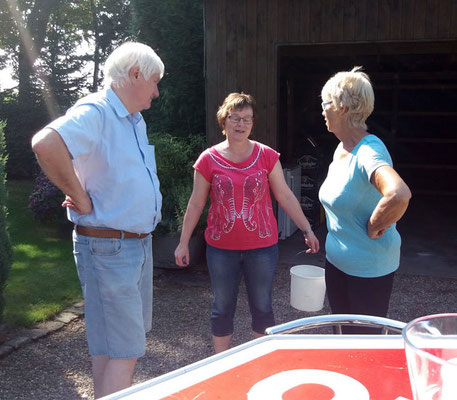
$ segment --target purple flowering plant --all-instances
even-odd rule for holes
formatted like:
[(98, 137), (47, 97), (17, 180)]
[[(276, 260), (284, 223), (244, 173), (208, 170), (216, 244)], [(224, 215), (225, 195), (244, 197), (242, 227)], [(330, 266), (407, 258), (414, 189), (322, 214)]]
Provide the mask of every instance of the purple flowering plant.
[(62, 203), (65, 197), (63, 193), (51, 182), (42, 171), (36, 176), (34, 187), (29, 198), (29, 204), (28, 208), (33, 212), (34, 219), (44, 222), (53, 221), (64, 223), (66, 220), (65, 213), (61, 206)]

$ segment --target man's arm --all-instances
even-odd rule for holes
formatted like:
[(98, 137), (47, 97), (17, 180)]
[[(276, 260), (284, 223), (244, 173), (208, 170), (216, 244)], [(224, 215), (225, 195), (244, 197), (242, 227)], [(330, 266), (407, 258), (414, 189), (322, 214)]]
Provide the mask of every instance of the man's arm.
[(62, 206), (70, 208), (80, 214), (89, 214), (92, 210), (92, 203), (88, 194), (82, 186), (74, 170), (69, 151), (60, 135), (54, 130), (49, 128), (45, 128), (32, 137), (32, 148), (42, 169), (49, 179), (66, 194), (66, 198)]

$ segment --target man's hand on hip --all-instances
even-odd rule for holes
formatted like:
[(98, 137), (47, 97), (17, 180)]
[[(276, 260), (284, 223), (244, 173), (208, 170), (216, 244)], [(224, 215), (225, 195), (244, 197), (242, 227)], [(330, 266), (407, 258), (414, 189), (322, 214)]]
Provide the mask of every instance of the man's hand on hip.
[(90, 198), (86, 191), (85, 194), (81, 199), (77, 201), (73, 199), (69, 196), (67, 195), (63, 203), (62, 202), (62, 207), (67, 207), (76, 212), (79, 214), (88, 214), (92, 212), (93, 208), (93, 206)]

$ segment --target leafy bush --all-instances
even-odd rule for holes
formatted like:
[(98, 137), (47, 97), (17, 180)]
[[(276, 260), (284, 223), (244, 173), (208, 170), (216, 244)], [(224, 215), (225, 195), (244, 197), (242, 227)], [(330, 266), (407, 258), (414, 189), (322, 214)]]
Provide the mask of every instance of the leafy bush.
[[(206, 146), (206, 141), (204, 137), (200, 135), (195, 135), (184, 138), (178, 138), (169, 134), (149, 132), (149, 137), (150, 143), (155, 145), (155, 151), (158, 177), (160, 182), (160, 190), (163, 196), (162, 213), (162, 221), (156, 229), (156, 233), (161, 234), (179, 231), (182, 226), (182, 221), (184, 216), (188, 201), (192, 192), (193, 184), (193, 170), (192, 166), (200, 153)], [(204, 214), (200, 220), (200, 225), (204, 223)]]
[(61, 190), (54, 185), (46, 176), (42, 171), (36, 176), (34, 187), (30, 196), (28, 208), (33, 212), (34, 219), (43, 222), (54, 221), (62, 223), (66, 222), (66, 215), (61, 205), (65, 197)]
[(10, 179), (31, 179), (38, 170), (34, 154), (30, 145), (30, 141), (33, 134), (45, 125), (49, 119), (45, 108), (43, 104), (35, 103), (31, 106), (20, 105), (17, 100), (17, 96), (13, 94), (8, 97), (7, 92), (0, 92), (0, 116), (7, 122), (4, 131), (8, 153), (7, 174)]
[(6, 226), (6, 217), (7, 213), (6, 204), (6, 199), (7, 195), (5, 186), (6, 182), (6, 174), (5, 169), (8, 156), (6, 150), (4, 130), (5, 124), (4, 122), (0, 121), (0, 320), (2, 322), (4, 306), (4, 298), (3, 294), (11, 265), (12, 261), (12, 249), (11, 244)]

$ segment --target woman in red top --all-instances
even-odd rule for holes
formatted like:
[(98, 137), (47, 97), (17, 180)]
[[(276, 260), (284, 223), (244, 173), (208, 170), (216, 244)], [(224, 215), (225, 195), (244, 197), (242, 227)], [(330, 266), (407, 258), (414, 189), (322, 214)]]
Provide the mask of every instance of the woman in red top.
[(266, 328), (275, 324), (271, 296), (274, 274), (278, 259), (277, 243), (278, 239), (277, 224), (272, 208), (270, 189), (281, 206), (303, 233), (308, 247), (307, 254), (319, 251), (319, 243), (296, 198), (285, 182), (278, 152), (249, 138), (255, 119), (255, 101), (252, 96), (242, 93), (231, 93), (224, 101), (217, 113), (218, 122), (225, 137), (224, 141), (204, 151), (194, 165), (194, 188), (188, 203), (179, 244), (175, 251), (176, 265), (185, 266), (189, 263), (189, 240), (205, 205), (209, 194), (211, 203), (208, 215), (205, 237), (207, 244), (207, 260), (214, 300), (211, 315), (211, 326), (215, 353), (228, 349), (233, 331), (233, 321), (240, 280), (244, 276), (252, 318), (253, 337), (260, 337)]

